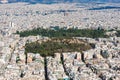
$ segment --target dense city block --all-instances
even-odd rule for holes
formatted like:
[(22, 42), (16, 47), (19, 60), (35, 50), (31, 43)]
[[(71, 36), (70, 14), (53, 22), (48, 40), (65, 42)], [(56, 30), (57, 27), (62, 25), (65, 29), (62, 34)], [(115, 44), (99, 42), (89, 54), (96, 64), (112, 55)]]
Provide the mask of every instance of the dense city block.
[[(44, 4), (38, 3), (34, 4), (28, 3), (24, 3), (16, 3), (0, 4), (0, 80), (120, 80), (120, 15), (120, 3), (93, 3), (95, 2), (89, 3), (64, 3)], [(1, 0), (2, 3), (6, 3), (10, 0)], [(105, 0), (108, 1), (113, 1), (113, 0)], [(119, 2), (116, 0), (114, 0), (115, 2)], [(80, 0), (73, 0), (78, 1)], [(53, 1), (59, 1), (55, 0)], [(64, 0), (59, 0), (62, 1)]]

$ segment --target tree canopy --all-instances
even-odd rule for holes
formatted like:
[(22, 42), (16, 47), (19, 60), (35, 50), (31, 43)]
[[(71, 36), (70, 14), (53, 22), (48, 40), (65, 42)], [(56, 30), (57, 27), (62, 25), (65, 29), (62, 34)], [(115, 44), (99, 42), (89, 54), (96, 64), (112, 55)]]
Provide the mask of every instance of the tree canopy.
[(65, 40), (61, 39), (53, 40), (52, 38), (52, 40), (45, 42), (40, 43), (36, 41), (37, 42), (26, 43), (25, 48), (26, 53), (32, 52), (33, 53), (40, 53), (40, 55), (44, 57), (47, 56), (54, 56), (54, 53), (69, 52), (73, 52), (78, 51), (79, 52), (84, 51), (90, 49), (91, 49), (91, 48), (90, 44), (86, 43), (85, 43), (81, 41), (83, 43), (75, 43), (77, 42), (71, 43), (67, 41), (70, 41), (70, 39), (68, 40), (67, 38), (66, 40), (64, 39)]
[(33, 28), (35, 29), (22, 31), (20, 32), (18, 31), (15, 33), (20, 34), (21, 37), (26, 37), (32, 35), (34, 36), (39, 35), (49, 37), (66, 37), (64, 38), (71, 37), (87, 37), (94, 38), (105, 37), (109, 37), (105, 35), (106, 30), (100, 29), (94, 29), (96, 30), (90, 29), (72, 29), (74, 28), (67, 29), (61, 28), (56, 30), (50, 29), (37, 28)]

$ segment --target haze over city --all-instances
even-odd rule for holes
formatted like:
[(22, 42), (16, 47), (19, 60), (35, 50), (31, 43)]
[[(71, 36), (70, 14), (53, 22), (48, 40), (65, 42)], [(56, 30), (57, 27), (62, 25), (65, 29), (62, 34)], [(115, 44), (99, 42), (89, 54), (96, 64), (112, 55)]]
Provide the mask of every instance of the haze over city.
[(10, 3), (19, 2), (24, 2), (37, 3), (58, 3), (63, 2), (61, 3), (69, 2), (73, 3), (84, 2), (82, 3), (86, 2), (84, 3), (93, 2), (107, 2), (112, 3), (110, 2), (115, 3), (120, 2), (120, 0), (2, 0), (0, 1), (5, 1)]

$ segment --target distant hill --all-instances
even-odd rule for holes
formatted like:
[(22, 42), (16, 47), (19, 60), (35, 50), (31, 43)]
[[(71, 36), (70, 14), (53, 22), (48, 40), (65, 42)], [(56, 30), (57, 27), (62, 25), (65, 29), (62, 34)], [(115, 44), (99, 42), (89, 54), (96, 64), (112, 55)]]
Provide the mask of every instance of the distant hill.
[(37, 3), (53, 3), (66, 2), (120, 2), (120, 0), (0, 0), (2, 2), (7, 2), (11, 3), (16, 2), (24, 2)]

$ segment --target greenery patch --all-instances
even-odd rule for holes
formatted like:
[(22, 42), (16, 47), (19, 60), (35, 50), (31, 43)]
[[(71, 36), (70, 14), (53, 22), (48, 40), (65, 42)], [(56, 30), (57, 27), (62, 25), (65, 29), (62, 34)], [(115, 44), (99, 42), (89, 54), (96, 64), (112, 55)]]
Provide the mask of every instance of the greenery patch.
[(40, 45), (40, 43), (36, 41), (37, 42), (27, 43), (26, 42), (25, 49), (26, 53), (32, 52), (33, 53), (40, 53), (40, 55), (44, 57), (49, 56), (54, 56), (54, 53), (58, 53), (59, 51), (59, 53), (66, 52), (73, 52), (78, 51), (79, 52), (84, 51), (90, 49), (91, 49), (91, 48), (90, 44), (81, 40), (81, 41), (78, 42), (80, 43), (75, 42), (75, 39), (59, 39), (55, 38), (57, 39), (48, 40), (47, 42), (42, 42)]
[(35, 36), (39, 35), (49, 37), (66, 37), (64, 38), (71, 37), (84, 37), (97, 38), (101, 37), (101, 38), (105, 37), (103, 38), (107, 37), (109, 37), (105, 35), (106, 31), (107, 30), (99, 29), (94, 29), (96, 30), (88, 29), (76, 29), (72, 28), (68, 29), (61, 28), (56, 30), (57, 29), (49, 29), (37, 28), (35, 29), (29, 30), (18, 32), (20, 31), (15, 32), (18, 34), (22, 37), (26, 37), (31, 35)]

